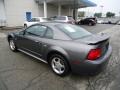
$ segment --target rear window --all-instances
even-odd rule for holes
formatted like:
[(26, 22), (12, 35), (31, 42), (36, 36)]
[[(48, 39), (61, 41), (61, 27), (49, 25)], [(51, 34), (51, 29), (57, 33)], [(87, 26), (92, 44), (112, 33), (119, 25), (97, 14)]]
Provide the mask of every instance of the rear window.
[(39, 22), (40, 21), (39, 18), (33, 18), (28, 22)]
[(76, 25), (68, 24), (59, 24), (55, 26), (57, 27), (57, 28), (62, 31), (66, 34), (73, 39), (77, 39), (87, 36), (91, 35), (91, 33), (80, 27)]
[(75, 20), (71, 17), (68, 17), (68, 20)]
[(66, 20), (66, 17), (62, 16), (58, 17), (54, 20)]
[(41, 18), (42, 21), (50, 21), (50, 19), (48, 18)]
[(39, 18), (34, 18), (35, 23), (36, 22), (39, 22), (40, 21)]

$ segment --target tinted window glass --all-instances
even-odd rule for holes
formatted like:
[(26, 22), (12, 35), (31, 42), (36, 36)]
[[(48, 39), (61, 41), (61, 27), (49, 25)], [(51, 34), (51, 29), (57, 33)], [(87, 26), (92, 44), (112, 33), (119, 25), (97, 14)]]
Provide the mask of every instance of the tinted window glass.
[(27, 29), (25, 34), (27, 35), (31, 35), (42, 36), (40, 37), (44, 36), (44, 35), (46, 31), (47, 27), (38, 25), (34, 26), (33, 26)]
[(66, 24), (59, 24), (55, 26), (57, 27), (57, 28), (61, 30), (73, 39), (76, 39), (81, 38), (86, 36), (91, 35), (91, 33), (80, 27), (76, 25)]
[(39, 18), (33, 18), (28, 22), (39, 22), (40, 21)]
[(39, 18), (34, 18), (35, 23), (36, 22), (39, 22), (40, 21)]
[(47, 38), (52, 39), (53, 37), (53, 31), (49, 28), (48, 28), (46, 33), (45, 36)]
[(34, 22), (35, 20), (35, 18), (33, 18), (28, 22)]
[(75, 20), (71, 17), (68, 17), (68, 20)]
[(62, 16), (58, 17), (54, 20), (66, 20), (66, 17)]

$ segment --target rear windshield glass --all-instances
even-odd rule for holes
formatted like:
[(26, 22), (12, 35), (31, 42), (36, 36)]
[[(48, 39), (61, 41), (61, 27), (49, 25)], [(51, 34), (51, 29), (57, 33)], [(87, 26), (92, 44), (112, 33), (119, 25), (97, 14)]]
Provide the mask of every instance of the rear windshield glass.
[(71, 17), (68, 17), (68, 20), (75, 20)]
[(57, 20), (66, 20), (66, 17), (62, 16), (60, 16), (55, 19)]
[(66, 34), (73, 39), (77, 39), (87, 36), (91, 35), (91, 33), (80, 27), (76, 25), (68, 24), (59, 24), (55, 26), (57, 27), (57, 28), (62, 31)]
[(42, 21), (50, 21), (50, 19), (48, 18), (42, 18)]

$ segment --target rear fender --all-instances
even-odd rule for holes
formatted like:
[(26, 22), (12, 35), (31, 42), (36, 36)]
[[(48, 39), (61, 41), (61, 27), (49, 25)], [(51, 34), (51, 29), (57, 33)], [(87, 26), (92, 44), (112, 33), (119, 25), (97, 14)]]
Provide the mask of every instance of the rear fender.
[[(56, 46), (52, 46), (48, 51), (46, 55), (47, 57), (49, 53), (54, 52), (54, 51), (59, 53), (63, 55), (68, 61), (70, 58), (68, 54), (63, 48)], [(47, 61), (47, 58), (46, 59)]]

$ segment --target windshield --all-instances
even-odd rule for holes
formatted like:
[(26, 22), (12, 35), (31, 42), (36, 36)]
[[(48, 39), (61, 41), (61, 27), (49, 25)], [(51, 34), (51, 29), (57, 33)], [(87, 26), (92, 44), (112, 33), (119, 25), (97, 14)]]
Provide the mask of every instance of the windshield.
[(73, 39), (77, 39), (87, 36), (91, 35), (91, 33), (80, 27), (76, 25), (68, 24), (60, 24), (56, 25), (57, 28), (61, 30), (65, 33), (70, 37)]

